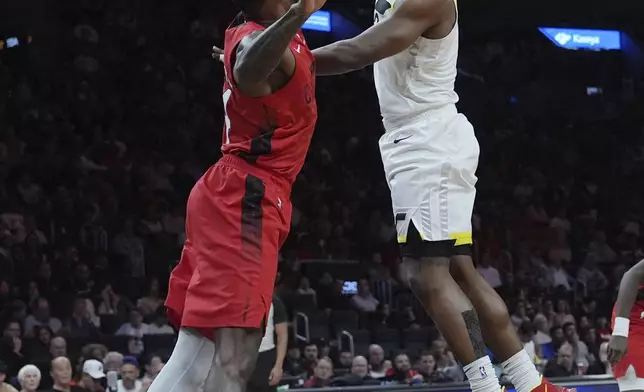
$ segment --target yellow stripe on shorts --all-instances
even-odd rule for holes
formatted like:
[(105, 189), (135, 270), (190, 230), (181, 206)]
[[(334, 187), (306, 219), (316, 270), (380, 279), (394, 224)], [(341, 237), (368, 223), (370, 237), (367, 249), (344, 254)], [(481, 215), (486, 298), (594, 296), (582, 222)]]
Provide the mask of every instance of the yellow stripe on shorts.
[(466, 245), (470, 245), (473, 244), (472, 233), (470, 232), (455, 232), (449, 234), (449, 238), (456, 241), (454, 246)]

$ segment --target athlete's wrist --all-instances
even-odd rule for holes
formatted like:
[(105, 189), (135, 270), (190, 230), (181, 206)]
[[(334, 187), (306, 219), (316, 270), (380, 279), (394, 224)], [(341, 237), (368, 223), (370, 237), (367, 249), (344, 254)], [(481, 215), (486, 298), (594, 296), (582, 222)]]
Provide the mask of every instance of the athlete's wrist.
[(628, 318), (622, 317), (616, 317), (614, 323), (612, 335), (615, 336), (619, 336), (627, 338), (629, 333), (630, 321)]

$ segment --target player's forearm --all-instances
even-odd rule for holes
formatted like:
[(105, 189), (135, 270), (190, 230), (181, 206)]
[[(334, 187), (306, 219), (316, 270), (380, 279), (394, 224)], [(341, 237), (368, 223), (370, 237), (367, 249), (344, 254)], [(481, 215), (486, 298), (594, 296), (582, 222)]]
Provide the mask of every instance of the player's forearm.
[(625, 273), (621, 281), (615, 308), (617, 317), (629, 318), (631, 310), (637, 298), (639, 287), (644, 281), (644, 264), (641, 260), (638, 264)]
[[(286, 323), (283, 323), (283, 329), (280, 324), (276, 325), (276, 336), (277, 340), (276, 345), (276, 358), (275, 367), (282, 369), (285, 358), (287, 353), (288, 345), (288, 328)], [(280, 328), (277, 327), (280, 326)]]
[(235, 76), (238, 81), (243, 81), (244, 84), (252, 84), (264, 82), (278, 66), (292, 39), (307, 19), (307, 15), (299, 10), (296, 6), (292, 6), (283, 16), (264, 31), (246, 47), (245, 46), (236, 61), (235, 68)]
[(364, 68), (371, 63), (361, 56), (361, 51), (349, 40), (343, 40), (311, 51), (314, 54), (316, 63), (316, 76), (338, 75), (343, 74)]

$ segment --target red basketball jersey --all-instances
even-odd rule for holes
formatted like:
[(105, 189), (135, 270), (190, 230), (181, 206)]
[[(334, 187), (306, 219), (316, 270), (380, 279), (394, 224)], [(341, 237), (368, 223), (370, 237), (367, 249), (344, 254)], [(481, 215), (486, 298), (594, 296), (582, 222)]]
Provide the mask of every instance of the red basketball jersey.
[(251, 32), (265, 30), (264, 26), (246, 20), (240, 15), (225, 32), (224, 63), (226, 75), (223, 90), (223, 100), (226, 114), (221, 148), (223, 154), (235, 154), (270, 172), (280, 176), (293, 183), (304, 163), (317, 120), (317, 108), (315, 96), (315, 64), (313, 55), (307, 46), (301, 31), (290, 42), (289, 47), (296, 59), (296, 69), (288, 83), (276, 92), (264, 97), (249, 97), (236, 88), (233, 76), (233, 61), (239, 42)]
[[(614, 376), (617, 378), (623, 377), (630, 366), (633, 366), (638, 378), (644, 378), (644, 286), (640, 286), (637, 299), (630, 312), (630, 322), (628, 344), (628, 351), (626, 355), (613, 369)], [(616, 311), (614, 307), (611, 322), (611, 327), (614, 327), (614, 323), (616, 315)]]

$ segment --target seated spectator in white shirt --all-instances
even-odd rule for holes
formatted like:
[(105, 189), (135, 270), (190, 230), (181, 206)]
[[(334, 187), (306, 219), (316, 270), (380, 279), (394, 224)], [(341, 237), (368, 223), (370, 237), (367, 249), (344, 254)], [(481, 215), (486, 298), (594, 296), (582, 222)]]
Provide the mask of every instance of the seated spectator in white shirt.
[(583, 284), (587, 292), (594, 292), (603, 290), (608, 286), (609, 282), (607, 278), (599, 268), (597, 264), (598, 260), (597, 256), (593, 253), (588, 253), (583, 266), (578, 270), (577, 279), (579, 282)]
[(594, 240), (589, 244), (588, 252), (596, 255), (599, 263), (610, 263), (615, 261), (617, 257), (616, 252), (607, 244), (607, 240), (606, 235), (604, 231), (598, 230), (595, 234)]
[(33, 313), (27, 316), (24, 321), (24, 328), (25, 336), (29, 337), (33, 337), (34, 335), (35, 328), (45, 326), (50, 328), (54, 334), (58, 333), (62, 327), (62, 323), (59, 319), (50, 316), (50, 308), (48, 300), (44, 298), (39, 298), (36, 302), (33, 309)]
[(120, 373), (121, 378), (117, 384), (117, 392), (141, 392), (143, 387), (143, 382), (139, 378), (140, 372), (139, 368), (139, 364), (135, 357), (128, 356), (124, 358), (123, 365), (121, 366)]
[(354, 295), (351, 299), (351, 303), (354, 308), (358, 311), (364, 313), (368, 313), (375, 312), (379, 303), (379, 302), (372, 294), (367, 280), (363, 279), (359, 281), (358, 288), (358, 294)]
[(550, 269), (551, 277), (550, 281), (553, 288), (556, 288), (561, 286), (565, 288), (566, 291), (571, 291), (570, 277), (563, 267), (560, 259), (551, 259), (551, 265)]
[(129, 322), (122, 324), (120, 328), (114, 333), (118, 336), (128, 336), (137, 338), (141, 338), (145, 335), (149, 334), (149, 325), (143, 322), (143, 318), (141, 312), (137, 309), (133, 309), (130, 313)]
[(148, 334), (153, 335), (174, 335), (175, 333), (174, 329), (168, 324), (165, 312), (165, 308), (159, 308), (156, 312), (153, 321), (148, 328)]
[(499, 272), (492, 264), (492, 256), (486, 252), (481, 259), (476, 269), (479, 273), (484, 279), (491, 287), (496, 288), (500, 287), (503, 283), (500, 276)]

